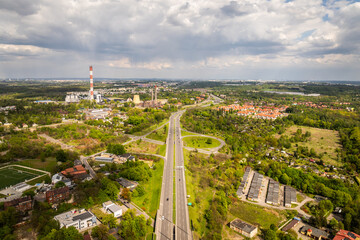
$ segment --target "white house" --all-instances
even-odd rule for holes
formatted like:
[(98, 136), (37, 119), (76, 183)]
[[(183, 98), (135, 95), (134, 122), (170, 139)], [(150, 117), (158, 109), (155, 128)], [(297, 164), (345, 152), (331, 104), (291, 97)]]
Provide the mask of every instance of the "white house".
[(102, 204), (104, 209), (107, 213), (109, 213), (113, 214), (115, 218), (121, 217), (123, 212), (121, 207), (120, 206), (116, 204), (111, 201), (107, 201)]
[(59, 173), (57, 173), (53, 175), (52, 178), (52, 184), (54, 184), (55, 186), (56, 183), (61, 181), (65, 183), (66, 186), (70, 187), (72, 183), (70, 179), (66, 178), (63, 174)]
[(97, 225), (97, 221), (96, 217), (92, 212), (84, 210), (72, 210), (55, 216), (54, 219), (58, 221), (60, 224), (60, 228), (63, 227), (67, 228), (71, 226), (73, 226), (77, 229), (79, 230), (95, 226)]

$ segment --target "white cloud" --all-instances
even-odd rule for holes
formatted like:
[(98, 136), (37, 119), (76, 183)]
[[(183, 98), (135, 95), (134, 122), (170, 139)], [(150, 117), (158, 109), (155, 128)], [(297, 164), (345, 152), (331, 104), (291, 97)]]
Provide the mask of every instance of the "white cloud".
[[(360, 47), (360, 3), (347, 1), (297, 0), (286, 2), (282, 0), (271, 0), (213, 1), (203, 0), (195, 1), (173, 0), (166, 1), (158, 0), (153, 1), (147, 0), (136, 1), (124, 0), (119, 1), (111, 0), (96, 1), (92, 0), (78, 0), (56, 1), (49, 0), (19, 1), (0, 0), (0, 44), (11, 47), (0, 47), (0, 59), (3, 63), (0, 67), (0, 74), (9, 75), (16, 70), (16, 64), (5, 65), (12, 58), (33, 59), (35, 55), (43, 55), (36, 61), (53, 61), (60, 64), (69, 61), (69, 57), (82, 63), (94, 62), (112, 69), (133, 69), (151, 71), (157, 74), (162, 70), (173, 71), (173, 75), (191, 75), (195, 78), (204, 76), (197, 69), (217, 68), (221, 71), (228, 71), (224, 76), (232, 73), (238, 78), (235, 66), (242, 69), (241, 73), (245, 73), (247, 66), (261, 70), (263, 66), (271, 65), (278, 68), (299, 69), (307, 66), (310, 61), (320, 68), (333, 64), (339, 66), (346, 63), (350, 68), (355, 68), (359, 65)], [(44, 76), (52, 69), (44, 69)], [(22, 61), (18, 61), (18, 68), (21, 68)], [(354, 75), (353, 79), (358, 79), (358, 75)]]

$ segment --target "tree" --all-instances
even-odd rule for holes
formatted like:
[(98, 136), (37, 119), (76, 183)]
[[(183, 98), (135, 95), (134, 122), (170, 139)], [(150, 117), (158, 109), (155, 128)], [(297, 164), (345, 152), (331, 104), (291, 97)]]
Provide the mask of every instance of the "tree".
[(104, 225), (108, 225), (109, 228), (115, 228), (116, 226), (116, 220), (117, 220), (112, 214), (109, 214), (105, 215), (102, 219), (102, 221)]
[(129, 201), (131, 201), (131, 194), (129, 189), (127, 188), (125, 188), (122, 190), (121, 197)]
[(212, 139), (211, 138), (207, 138), (206, 143), (206, 144), (210, 144), (208, 145), (212, 144)]
[(117, 155), (121, 155), (125, 153), (126, 153), (126, 151), (123, 145), (121, 144), (109, 144), (107, 147), (107, 151), (108, 153), (112, 153)]
[(55, 154), (57, 162), (58, 161), (62, 162), (66, 162), (67, 158), (65, 151), (62, 149), (58, 150)]
[(106, 194), (108, 195), (111, 200), (116, 200), (118, 196), (120, 190), (119, 189), (113, 182), (110, 182), (107, 186), (105, 190)]
[(64, 187), (66, 186), (64, 182), (60, 181), (55, 184), (55, 188), (59, 188)]
[(100, 240), (107, 240), (109, 235), (108, 231), (108, 227), (104, 226), (106, 225), (100, 224), (102, 225), (96, 226), (92, 229), (91, 236), (95, 238), (98, 238)]
[(146, 224), (145, 217), (142, 215), (138, 216), (137, 217), (134, 209), (130, 209), (132, 210), (128, 210), (123, 216), (123, 220), (120, 223), (119, 230), (119, 234), (125, 239), (131, 239), (136, 240), (141, 239), (145, 236), (146, 232)]
[(41, 239), (44, 240), (82, 240), (83, 238), (82, 234), (80, 234), (76, 228), (72, 226), (67, 228), (62, 228), (58, 230), (54, 229), (52, 229), (50, 233), (43, 238)]

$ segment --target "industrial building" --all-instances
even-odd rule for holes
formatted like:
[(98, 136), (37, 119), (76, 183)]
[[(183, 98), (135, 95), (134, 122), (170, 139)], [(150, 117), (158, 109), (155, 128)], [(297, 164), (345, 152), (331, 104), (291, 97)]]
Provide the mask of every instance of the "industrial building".
[(98, 91), (94, 91), (93, 76), (93, 67), (91, 66), (89, 67), (90, 77), (90, 88), (89, 92), (68, 92), (65, 98), (65, 102), (68, 103), (77, 103), (81, 101), (79, 100), (85, 100), (96, 101), (96, 103), (101, 103), (102, 101), (102, 96)]
[(238, 186), (237, 195), (239, 197), (244, 194), (244, 190), (247, 184), (248, 180), (251, 170), (251, 168), (247, 166), (245, 169), (245, 173), (244, 173), (242, 181), (239, 187)]
[(238, 232), (248, 238), (250, 238), (254, 237), (257, 233), (258, 230), (256, 226), (250, 224), (243, 221), (239, 219), (236, 219), (230, 222), (230, 228), (237, 232)]
[(266, 199), (266, 203), (276, 205), (280, 204), (279, 203), (279, 183), (275, 181), (272, 179), (269, 180), (267, 195)]
[(251, 183), (248, 195), (247, 198), (249, 199), (247, 200), (258, 201), (259, 196), (260, 192), (261, 184), (262, 186), (263, 175), (262, 175), (257, 172), (255, 172)]
[(284, 206), (287, 207), (291, 207), (291, 204), (295, 204), (297, 203), (296, 196), (296, 190), (293, 188), (289, 186), (285, 186), (284, 189)]

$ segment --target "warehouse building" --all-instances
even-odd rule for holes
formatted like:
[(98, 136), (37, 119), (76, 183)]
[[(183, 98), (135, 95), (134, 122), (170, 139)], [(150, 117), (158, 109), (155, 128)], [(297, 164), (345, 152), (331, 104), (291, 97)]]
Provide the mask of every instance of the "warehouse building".
[(251, 168), (247, 166), (245, 169), (245, 172), (241, 183), (239, 187), (238, 186), (237, 195), (239, 197), (244, 194), (244, 190), (247, 184), (248, 180), (251, 170)]
[(279, 203), (279, 183), (277, 182), (272, 179), (270, 179), (269, 182), (267, 194), (266, 201), (266, 203), (276, 205), (280, 204)]
[(289, 186), (285, 186), (284, 189), (284, 206), (287, 207), (291, 207), (291, 204), (295, 204), (297, 203), (296, 196), (296, 190), (293, 188)]
[(263, 177), (263, 175), (262, 175), (257, 172), (255, 172), (251, 183), (247, 199), (254, 201), (258, 201), (259, 196), (262, 183)]
[(236, 219), (230, 222), (230, 228), (237, 232), (238, 232), (246, 237), (250, 238), (254, 237), (257, 233), (258, 230), (256, 226), (250, 224), (243, 221), (239, 219)]

